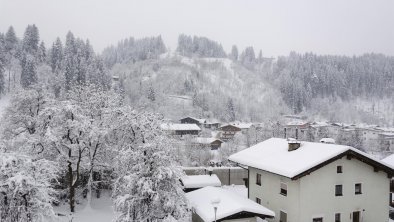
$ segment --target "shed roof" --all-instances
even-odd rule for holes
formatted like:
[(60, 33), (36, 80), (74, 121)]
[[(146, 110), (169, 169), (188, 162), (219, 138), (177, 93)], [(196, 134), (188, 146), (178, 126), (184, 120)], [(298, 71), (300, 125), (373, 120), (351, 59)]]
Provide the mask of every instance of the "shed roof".
[(215, 220), (215, 216), (213, 208), (211, 201), (215, 198), (221, 199), (217, 209), (216, 219), (219, 220), (229, 218), (234, 215), (242, 213), (249, 213), (246, 215), (251, 215), (255, 216), (272, 218), (276, 215), (274, 212), (255, 202), (249, 199), (242, 197), (239, 195), (226, 189), (214, 187), (206, 187), (201, 189), (187, 193), (186, 192), (186, 196), (196, 213), (206, 222), (211, 222)]
[(211, 175), (192, 175), (186, 176), (181, 178), (181, 181), (185, 188), (200, 188), (208, 186), (221, 186), (221, 182), (215, 173)]

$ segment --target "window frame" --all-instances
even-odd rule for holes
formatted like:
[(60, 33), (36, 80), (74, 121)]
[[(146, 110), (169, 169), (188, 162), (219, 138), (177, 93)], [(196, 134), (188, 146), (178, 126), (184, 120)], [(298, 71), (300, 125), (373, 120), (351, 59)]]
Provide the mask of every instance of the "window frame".
[[(341, 218), (342, 214), (340, 213), (335, 213), (334, 216), (334, 221), (337, 222), (341, 222)], [(336, 217), (337, 217), (338, 214), (339, 215), (339, 219), (338, 221)]]
[(261, 205), (261, 199), (257, 197), (256, 198), (256, 203)]
[[(360, 182), (356, 183), (355, 184), (354, 189), (354, 193), (355, 195), (359, 195), (363, 194), (362, 183)], [(357, 185), (360, 185), (360, 190), (361, 191), (357, 192), (357, 187), (356, 189)]]
[[(286, 211), (282, 210), (279, 210), (279, 222), (287, 222), (288, 220), (287, 219), (287, 215), (288, 215)], [(282, 216), (282, 213), (286, 215), (286, 221), (282, 221), (281, 214)]]
[(321, 222), (324, 222), (324, 217), (322, 216), (318, 216), (320, 217), (314, 217), (312, 218), (312, 222), (315, 222), (316, 218), (317, 220), (321, 219)]
[[(343, 185), (341, 184), (336, 184), (335, 187), (335, 195), (336, 197), (341, 196), (343, 196)], [(337, 194), (337, 187), (341, 187), (340, 192), (341, 190), (340, 194)]]
[(256, 185), (261, 186), (262, 185), (262, 181), (261, 178), (262, 178), (261, 174), (257, 173), (256, 174)]
[[(287, 183), (283, 182), (280, 182), (280, 194), (284, 196), (287, 196), (288, 194), (288, 187)], [(283, 190), (282, 185), (286, 185), (285, 186), (286, 189), (284, 189)], [(281, 192), (284, 191), (286, 192)]]
[(338, 174), (342, 174), (343, 172), (343, 166), (341, 165), (337, 165), (336, 169), (337, 173)]

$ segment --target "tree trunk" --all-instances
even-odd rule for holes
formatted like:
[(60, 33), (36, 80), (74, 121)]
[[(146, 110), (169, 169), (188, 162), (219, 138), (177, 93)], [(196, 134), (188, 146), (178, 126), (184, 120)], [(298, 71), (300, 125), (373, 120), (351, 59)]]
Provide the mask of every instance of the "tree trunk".
[(10, 92), (10, 88), (11, 76), (11, 69), (10, 67), (9, 71), (8, 75), (9, 73), (8, 86), (8, 94)]
[(75, 186), (73, 184), (73, 180), (74, 180), (73, 176), (73, 172), (71, 162), (68, 162), (68, 166), (69, 182), (69, 200), (70, 210), (71, 212), (75, 212)]

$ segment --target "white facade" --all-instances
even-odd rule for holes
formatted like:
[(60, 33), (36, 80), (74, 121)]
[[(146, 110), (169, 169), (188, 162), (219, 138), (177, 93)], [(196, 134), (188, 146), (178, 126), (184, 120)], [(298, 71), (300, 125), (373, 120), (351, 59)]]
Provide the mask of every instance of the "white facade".
[[(388, 216), (389, 212), (388, 197), (390, 180), (385, 172), (375, 172), (373, 167), (354, 158), (348, 160), (345, 156), (307, 175), (296, 180), (254, 168), (249, 168), (249, 199), (256, 201), (256, 197), (261, 199), (262, 205), (274, 211), (277, 216), (271, 221), (280, 222), (281, 211), (287, 213), (287, 222), (304, 222), (313, 221), (313, 218), (323, 218), (323, 221), (335, 221), (335, 214), (339, 213), (341, 217), (340, 221), (353, 222), (353, 212), (360, 212), (360, 222), (376, 222), (380, 221), (385, 222), (389, 220)], [(335, 185), (342, 185), (343, 196), (335, 196)], [(281, 183), (287, 185), (287, 196), (280, 194)], [(361, 194), (355, 194), (355, 184), (361, 183)], [(256, 173), (261, 174), (261, 186), (256, 184)], [(337, 173), (337, 166), (342, 166), (342, 173)]]

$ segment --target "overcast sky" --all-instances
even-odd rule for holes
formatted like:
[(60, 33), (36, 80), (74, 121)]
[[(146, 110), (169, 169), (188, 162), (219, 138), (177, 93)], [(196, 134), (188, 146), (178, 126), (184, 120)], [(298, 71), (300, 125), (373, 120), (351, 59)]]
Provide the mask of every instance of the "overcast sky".
[(287, 55), (290, 51), (307, 52), (311, 51), (320, 54), (334, 54), (357, 55), (368, 52), (383, 53), (389, 55), (394, 55), (394, 0), (212, 0), (143, 0), (138, 1), (128, 0), (0, 0), (0, 32), (4, 32), (12, 24), (21, 38), (26, 25), (34, 23), (38, 26), (41, 38), (45, 41), (47, 45), (51, 44), (58, 35), (63, 38), (69, 29), (77, 36), (89, 39), (98, 52), (109, 45), (117, 43), (121, 39), (132, 36), (136, 38), (161, 34), (165, 42), (173, 51), (176, 47), (178, 33), (205, 36), (222, 43), (226, 51), (230, 51), (232, 44), (236, 44), (240, 48), (251, 45), (257, 50), (262, 49), (264, 56)]

